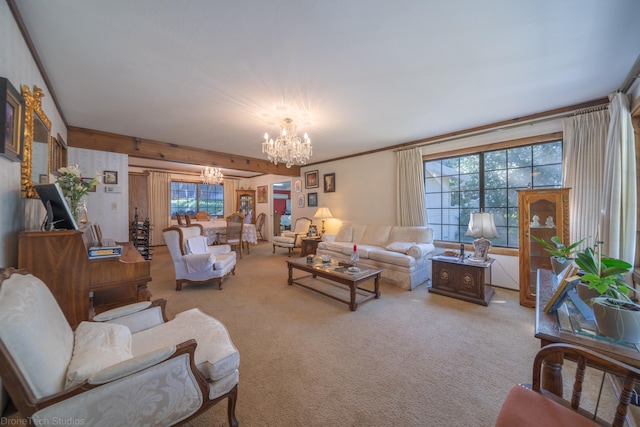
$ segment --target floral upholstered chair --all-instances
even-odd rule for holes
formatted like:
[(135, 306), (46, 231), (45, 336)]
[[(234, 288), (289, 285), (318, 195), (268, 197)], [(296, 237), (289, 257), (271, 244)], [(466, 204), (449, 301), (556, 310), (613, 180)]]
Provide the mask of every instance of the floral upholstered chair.
[(228, 421), (230, 426), (238, 426), (235, 412), (237, 394), (239, 354), (223, 324), (197, 309), (187, 310), (168, 322), (164, 312), (165, 300), (140, 302), (101, 313), (91, 321), (83, 321), (73, 331), (55, 298), (44, 282), (23, 270), (0, 270), (0, 377), (18, 411), (33, 425), (56, 425), (62, 420), (73, 420), (84, 425), (169, 426), (180, 424), (197, 416), (224, 399), (228, 399)]

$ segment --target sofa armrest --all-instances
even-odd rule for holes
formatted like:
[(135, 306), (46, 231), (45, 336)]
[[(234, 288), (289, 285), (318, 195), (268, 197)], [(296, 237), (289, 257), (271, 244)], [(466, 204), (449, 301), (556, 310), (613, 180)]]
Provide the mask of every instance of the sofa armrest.
[(408, 251), (407, 254), (417, 259), (427, 256), (429, 253), (433, 252), (434, 248), (433, 244), (418, 243), (418, 244), (411, 246)]

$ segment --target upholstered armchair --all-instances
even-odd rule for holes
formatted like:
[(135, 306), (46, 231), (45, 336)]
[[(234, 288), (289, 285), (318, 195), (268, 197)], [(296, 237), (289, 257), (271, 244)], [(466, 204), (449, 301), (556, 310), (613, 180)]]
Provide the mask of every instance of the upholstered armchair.
[(231, 251), (231, 247), (227, 245), (208, 246), (202, 225), (194, 223), (187, 226), (178, 227), (174, 225), (163, 230), (164, 239), (173, 261), (176, 278), (176, 290), (181, 291), (183, 283), (196, 284), (204, 284), (214, 282), (218, 283), (218, 287), (222, 290), (222, 282), (228, 274), (235, 274), (236, 258), (236, 253)]
[(168, 322), (164, 312), (165, 301), (141, 302), (99, 314), (93, 321), (81, 322), (74, 332), (48, 287), (39, 279), (23, 270), (0, 270), (0, 377), (21, 416), (29, 420), (31, 425), (56, 425), (64, 421), (68, 425), (168, 426), (181, 424), (197, 416), (224, 399), (228, 399), (228, 421), (231, 426), (238, 426), (235, 412), (237, 394), (239, 354), (222, 323), (196, 309), (184, 311)]
[(295, 221), (295, 225), (291, 230), (287, 230), (283, 232), (278, 236), (273, 237), (273, 253), (275, 253), (276, 246), (286, 248), (288, 249), (288, 255), (291, 256), (293, 249), (301, 247), (301, 238), (307, 234), (312, 221), (306, 217), (300, 217)]

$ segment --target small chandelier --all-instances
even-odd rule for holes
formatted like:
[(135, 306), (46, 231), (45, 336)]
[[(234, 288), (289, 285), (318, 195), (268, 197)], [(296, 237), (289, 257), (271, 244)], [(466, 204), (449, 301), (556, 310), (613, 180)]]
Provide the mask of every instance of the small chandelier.
[(220, 168), (207, 167), (201, 172), (201, 177), (203, 184), (212, 185), (216, 185), (220, 184), (223, 180), (223, 174)]
[(285, 118), (281, 125), (281, 134), (274, 140), (270, 139), (267, 132), (264, 136), (265, 141), (262, 144), (262, 152), (267, 154), (270, 161), (277, 165), (278, 162), (285, 163), (288, 169), (293, 165), (304, 165), (312, 154), (312, 149), (311, 142), (306, 132), (302, 140), (297, 135), (297, 129), (291, 118)]

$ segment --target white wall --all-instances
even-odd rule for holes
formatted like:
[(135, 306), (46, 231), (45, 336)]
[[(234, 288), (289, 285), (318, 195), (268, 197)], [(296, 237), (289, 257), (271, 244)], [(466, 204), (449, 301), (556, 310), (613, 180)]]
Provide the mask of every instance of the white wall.
[[(105, 170), (118, 172), (116, 185), (98, 184), (95, 192), (88, 193), (86, 197), (89, 223), (99, 224), (104, 238), (112, 238), (118, 241), (129, 241), (128, 180), (128, 155), (122, 154), (69, 147), (68, 165), (78, 164), (85, 178), (91, 178), (97, 173), (102, 175)], [(108, 187), (116, 191), (110, 192), (104, 191)]]

